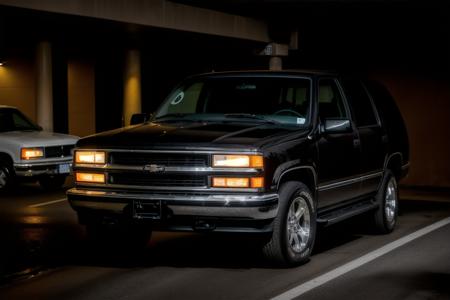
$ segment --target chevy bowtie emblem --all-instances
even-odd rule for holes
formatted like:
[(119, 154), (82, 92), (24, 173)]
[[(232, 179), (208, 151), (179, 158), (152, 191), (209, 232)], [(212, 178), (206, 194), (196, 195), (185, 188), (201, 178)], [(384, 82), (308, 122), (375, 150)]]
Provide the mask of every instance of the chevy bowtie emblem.
[(164, 166), (160, 166), (155, 164), (148, 164), (150, 165), (145, 165), (143, 168), (144, 171), (152, 173), (164, 172), (165, 171), (165, 167)]

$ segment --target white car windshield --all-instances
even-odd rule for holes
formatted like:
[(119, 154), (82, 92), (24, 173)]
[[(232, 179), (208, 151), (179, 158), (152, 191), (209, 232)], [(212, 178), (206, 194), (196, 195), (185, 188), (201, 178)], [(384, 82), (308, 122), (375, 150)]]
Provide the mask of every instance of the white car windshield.
[(302, 78), (289, 78), (262, 76), (257, 76), (219, 77), (202, 78), (197, 80), (188, 80), (173, 91), (156, 112), (155, 117), (156, 121), (233, 121), (256, 122), (273, 123), (298, 126), (307, 126), (310, 114), (311, 80)]
[(13, 108), (0, 108), (0, 132), (17, 131), (41, 131), (40, 127), (35, 124), (19, 111)]

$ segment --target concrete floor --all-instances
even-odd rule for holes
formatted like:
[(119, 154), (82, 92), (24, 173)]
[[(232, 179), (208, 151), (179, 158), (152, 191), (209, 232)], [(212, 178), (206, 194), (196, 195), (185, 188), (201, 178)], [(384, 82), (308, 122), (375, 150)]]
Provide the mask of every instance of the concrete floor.
[[(260, 255), (253, 239), (242, 236), (171, 233), (156, 232), (145, 250), (138, 253), (116, 253), (94, 248), (86, 240), (84, 228), (78, 225), (76, 216), (65, 199), (64, 191), (44, 192), (36, 185), (25, 185), (13, 192), (0, 194), (0, 232), (2, 239), (0, 250), (0, 272), (1, 278), (0, 299), (220, 299), (265, 299), (273, 297), (338, 267), (374, 250), (450, 215), (450, 195), (440, 195), (440, 201), (422, 201), (427, 197), (416, 192), (402, 193), (401, 212), (397, 229), (391, 235), (374, 235), (366, 224), (364, 216), (319, 231), (317, 242), (311, 261), (301, 267), (282, 269), (268, 265)], [(351, 297), (357, 299), (449, 299), (450, 259), (450, 226), (447, 225), (405, 245), (303, 295), (300, 299), (338, 299)]]

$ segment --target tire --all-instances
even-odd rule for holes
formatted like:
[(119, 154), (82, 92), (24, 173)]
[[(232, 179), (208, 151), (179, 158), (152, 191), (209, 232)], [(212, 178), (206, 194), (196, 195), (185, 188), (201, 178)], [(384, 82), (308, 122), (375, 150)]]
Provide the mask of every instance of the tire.
[(399, 203), (398, 202), (399, 197), (398, 192), (397, 182), (395, 177), (393, 173), (388, 169), (386, 172), (379, 190), (376, 195), (375, 199), (379, 206), (373, 215), (374, 227), (377, 233), (384, 234), (389, 233), (393, 231), (397, 222), (398, 210)]
[[(308, 188), (303, 183), (291, 181), (283, 184), (279, 193), (279, 207), (277, 216), (274, 221), (272, 235), (268, 243), (263, 246), (263, 253), (266, 258), (277, 264), (287, 266), (293, 266), (302, 264), (308, 261), (314, 244), (316, 233), (316, 212), (313, 197)], [(297, 211), (297, 217), (294, 216)]]
[(144, 248), (151, 238), (152, 231), (149, 227), (134, 225), (106, 225), (95, 223), (87, 223), (86, 228), (87, 237), (89, 243), (99, 249), (108, 249), (108, 251), (113, 251), (126, 252), (133, 251)]
[(48, 176), (42, 177), (39, 179), (39, 183), (41, 187), (45, 190), (54, 190), (61, 189), (65, 182), (67, 177), (66, 175), (57, 175), (53, 176)]
[(12, 167), (8, 163), (1, 160), (0, 161), (0, 191), (7, 190), (11, 185), (13, 177)]

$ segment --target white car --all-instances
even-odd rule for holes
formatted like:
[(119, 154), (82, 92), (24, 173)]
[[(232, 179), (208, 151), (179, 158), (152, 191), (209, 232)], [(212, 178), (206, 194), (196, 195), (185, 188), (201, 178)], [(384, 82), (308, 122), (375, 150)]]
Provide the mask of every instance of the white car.
[(73, 149), (79, 138), (75, 136), (42, 131), (42, 128), (31, 121), (22, 113), (17, 108), (0, 105), (0, 190), (5, 188), (16, 180), (38, 181), (43, 188), (50, 189), (61, 187), (64, 183), (66, 178), (71, 172)]

